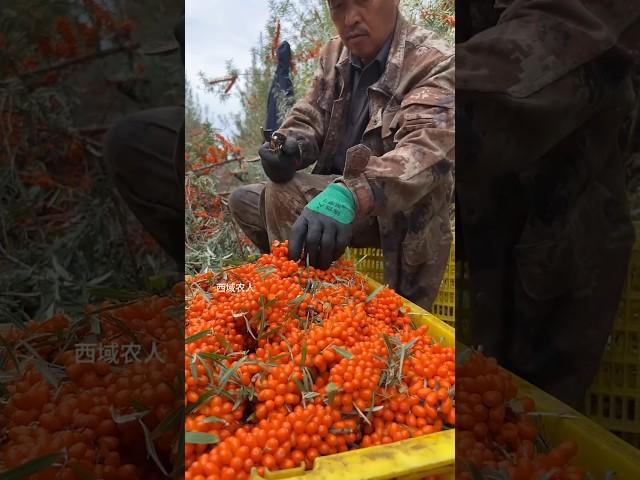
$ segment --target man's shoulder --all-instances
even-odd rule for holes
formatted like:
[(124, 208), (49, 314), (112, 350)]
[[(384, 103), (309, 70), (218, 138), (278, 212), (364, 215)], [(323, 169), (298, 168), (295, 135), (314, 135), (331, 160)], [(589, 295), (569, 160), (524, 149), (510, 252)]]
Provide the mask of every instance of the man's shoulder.
[(396, 59), (391, 61), (401, 66), (398, 75), (407, 81), (399, 83), (405, 87), (421, 81), (435, 72), (440, 73), (446, 71), (452, 76), (455, 62), (455, 50), (447, 41), (431, 30), (415, 25), (407, 25), (404, 41), (404, 48), (395, 50)]
[(336, 63), (342, 53), (344, 46), (342, 41), (340, 37), (337, 35), (332, 37), (325, 43), (321, 49), (320, 54), (321, 60), (328, 61), (334, 64)]
[(419, 25), (408, 24), (405, 42), (405, 52), (410, 54), (413, 49), (418, 53), (424, 53), (428, 51), (444, 59), (452, 56), (456, 53), (454, 49), (448, 42), (435, 32)]

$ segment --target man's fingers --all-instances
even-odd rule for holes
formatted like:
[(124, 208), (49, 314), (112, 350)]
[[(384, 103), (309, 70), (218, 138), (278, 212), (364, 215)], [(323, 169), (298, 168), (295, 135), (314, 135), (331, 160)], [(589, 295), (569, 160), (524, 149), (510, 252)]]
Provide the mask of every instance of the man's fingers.
[(336, 234), (336, 242), (334, 252), (334, 259), (340, 258), (344, 253), (351, 240), (352, 234), (352, 225), (345, 225), (338, 228)]
[(293, 226), (289, 236), (289, 241), (288, 256), (290, 260), (298, 261), (300, 258), (307, 234), (308, 226), (308, 222), (304, 216), (299, 216)]
[(294, 224), (289, 237), (289, 258), (296, 261), (300, 259), (300, 254), (304, 252), (310, 266), (324, 270), (328, 269), (333, 261), (339, 258), (344, 252), (351, 240), (352, 234), (352, 226), (340, 224), (328, 217), (309, 210), (305, 208)]
[(320, 222), (309, 219), (308, 222), (308, 228), (305, 243), (305, 251), (309, 258), (309, 264), (317, 269), (318, 265), (318, 253), (322, 236), (322, 225)]
[(258, 153), (261, 159), (264, 160), (271, 162), (275, 159), (277, 158), (270, 150), (268, 142), (264, 142), (259, 149)]
[(331, 222), (325, 222), (319, 249), (318, 268), (324, 270), (328, 269), (335, 258), (335, 253), (336, 237), (337, 233), (335, 225)]
[(297, 157), (299, 154), (299, 147), (298, 143), (295, 139), (291, 137), (287, 137), (284, 144), (283, 149), (283, 153), (289, 156), (292, 156)]

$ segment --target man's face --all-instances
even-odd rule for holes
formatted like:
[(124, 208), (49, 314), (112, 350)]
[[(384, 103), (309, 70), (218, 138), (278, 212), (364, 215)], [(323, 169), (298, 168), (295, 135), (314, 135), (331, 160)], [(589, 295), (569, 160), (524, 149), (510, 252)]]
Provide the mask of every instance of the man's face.
[(343, 42), (352, 53), (367, 63), (373, 59), (383, 45), (386, 39), (394, 29), (398, 7), (399, 0), (327, 0), (332, 20)]

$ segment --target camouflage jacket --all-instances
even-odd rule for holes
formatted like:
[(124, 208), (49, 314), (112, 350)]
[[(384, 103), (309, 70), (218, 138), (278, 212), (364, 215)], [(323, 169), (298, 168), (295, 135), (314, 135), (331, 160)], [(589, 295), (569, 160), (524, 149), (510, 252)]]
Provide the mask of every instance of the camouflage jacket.
[(534, 372), (553, 369), (539, 352), (549, 348), (567, 354), (565, 359), (554, 358), (555, 364), (576, 369), (558, 381), (558, 395), (563, 381), (574, 376), (588, 386), (615, 316), (633, 236), (626, 198), (624, 159), (625, 126), (635, 100), (631, 79), (632, 56), (617, 42), (640, 16), (640, 3), (623, 0), (502, 0), (504, 10), (497, 23), (456, 46), (457, 57), (456, 88), (459, 167), (456, 180), (458, 231), (463, 237), (471, 272), (474, 343), (482, 343), (488, 353), (499, 357), (510, 368), (534, 382)]
[[(452, 238), (449, 213), (453, 184), (454, 140), (454, 55), (452, 50), (432, 32), (410, 24), (399, 14), (385, 70), (382, 76), (369, 90), (369, 106), (370, 118), (361, 144), (348, 149), (342, 182), (351, 190), (356, 200), (357, 217), (377, 216), (384, 256), (385, 281), (416, 303), (429, 307), (438, 290), (448, 255)], [(280, 129), (281, 133), (294, 136), (300, 144), (304, 169), (315, 162), (313, 173), (328, 174), (344, 128), (350, 100), (350, 70), (349, 53), (339, 38), (335, 36), (322, 48), (318, 67), (310, 90), (293, 108)]]

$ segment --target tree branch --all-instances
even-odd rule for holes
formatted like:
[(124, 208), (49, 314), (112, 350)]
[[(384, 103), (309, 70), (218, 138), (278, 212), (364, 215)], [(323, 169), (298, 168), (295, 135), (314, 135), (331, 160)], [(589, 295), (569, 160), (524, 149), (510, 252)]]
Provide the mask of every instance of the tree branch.
[(60, 62), (50, 66), (43, 67), (20, 74), (19, 75), (0, 82), (0, 86), (7, 86), (14, 82), (33, 76), (41, 75), (42, 74), (67, 68), (71, 66), (91, 60), (108, 56), (125, 51), (132, 51), (138, 49), (141, 45), (138, 43), (132, 43), (130, 44), (122, 45), (84, 55)]
[(256, 162), (261, 159), (257, 156), (256, 158), (248, 159), (241, 158), (241, 159), (228, 160), (226, 161), (202, 167), (192, 170), (187, 171), (188, 174), (201, 175), (199, 174), (205, 173), (211, 169), (227, 164), (232, 163), (248, 162), (248, 163), (252, 162)]

